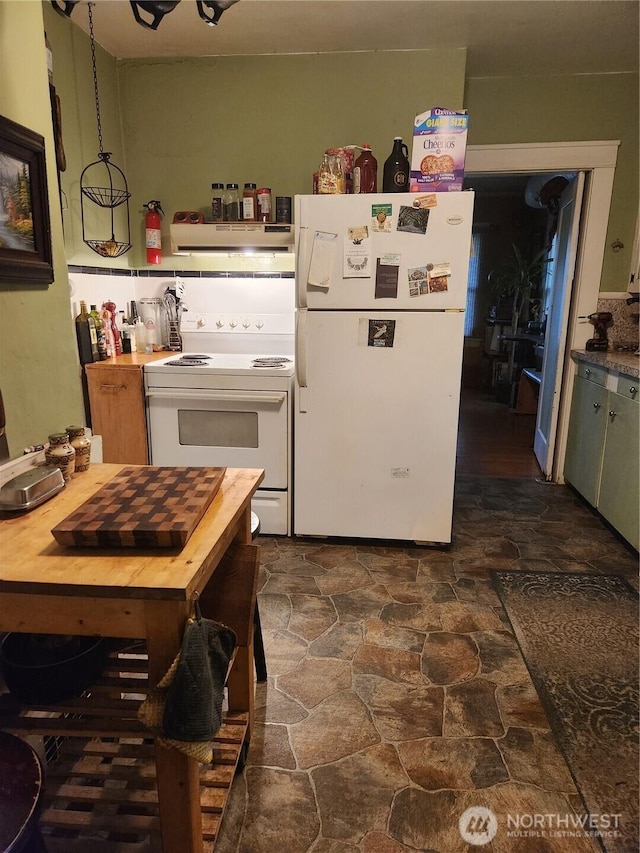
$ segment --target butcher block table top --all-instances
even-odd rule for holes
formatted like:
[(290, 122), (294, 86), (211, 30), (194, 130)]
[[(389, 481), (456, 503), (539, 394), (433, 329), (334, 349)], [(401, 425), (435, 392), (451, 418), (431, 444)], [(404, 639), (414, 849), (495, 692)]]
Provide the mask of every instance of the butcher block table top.
[[(184, 548), (142, 549), (116, 548), (106, 549), (70, 547), (59, 544), (50, 531), (122, 471), (133, 467), (117, 464), (92, 464), (87, 471), (76, 474), (64, 489), (47, 502), (28, 513), (0, 513), (0, 592), (22, 592), (104, 597), (117, 597), (123, 593), (132, 598), (141, 598), (190, 600), (202, 581), (205, 566), (220, 559), (232, 537), (228, 531), (239, 524), (244, 512), (249, 525), (244, 541), (250, 541), (250, 498), (265, 474), (261, 469), (227, 469), (219, 490)], [(15, 625), (6, 626), (9, 614), (0, 612), (0, 630), (28, 630)], [(116, 632), (114, 636), (129, 636), (123, 632)], [(74, 629), (68, 633), (83, 633)], [(45, 631), (56, 632), (53, 627)]]
[[(58, 543), (50, 531), (129, 465), (92, 464), (88, 471), (77, 473), (64, 489), (47, 502), (27, 513), (0, 513), (0, 631), (83, 635), (146, 639), (149, 684), (157, 685), (178, 653), (196, 593), (200, 596), (204, 616), (208, 607), (221, 622), (247, 610), (245, 623), (251, 627), (257, 579), (257, 547), (251, 544), (251, 498), (265, 474), (259, 469), (226, 469), (221, 486), (183, 548), (102, 548), (68, 547)], [(212, 818), (202, 814), (199, 762), (177, 750), (154, 743), (158, 817), (163, 853), (205, 853), (203, 837)], [(253, 659), (250, 627), (244, 643), (240, 643), (227, 681), (229, 708), (244, 716), (246, 744), (251, 735), (254, 701)], [(83, 722), (72, 715), (59, 723), (81, 732)], [(243, 604), (233, 603), (242, 588)]]

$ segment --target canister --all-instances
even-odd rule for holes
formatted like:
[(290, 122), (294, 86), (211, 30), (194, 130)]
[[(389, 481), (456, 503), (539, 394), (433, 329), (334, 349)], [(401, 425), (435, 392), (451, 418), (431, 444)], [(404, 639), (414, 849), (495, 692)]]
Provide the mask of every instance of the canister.
[(292, 219), (292, 198), (290, 197), (276, 196), (276, 222), (283, 223), (291, 223)]

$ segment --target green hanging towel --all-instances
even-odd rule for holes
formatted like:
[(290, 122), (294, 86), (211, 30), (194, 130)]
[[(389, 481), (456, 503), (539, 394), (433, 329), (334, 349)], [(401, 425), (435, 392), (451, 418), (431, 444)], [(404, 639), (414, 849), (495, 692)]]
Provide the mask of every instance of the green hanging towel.
[(188, 622), (184, 635), (176, 671), (167, 691), (163, 715), (163, 730), (166, 737), (174, 740), (195, 742), (212, 740), (222, 724), (223, 693), (229, 665), (237, 640), (235, 632), (221, 623), (202, 618), (199, 606), (196, 602), (196, 618)]

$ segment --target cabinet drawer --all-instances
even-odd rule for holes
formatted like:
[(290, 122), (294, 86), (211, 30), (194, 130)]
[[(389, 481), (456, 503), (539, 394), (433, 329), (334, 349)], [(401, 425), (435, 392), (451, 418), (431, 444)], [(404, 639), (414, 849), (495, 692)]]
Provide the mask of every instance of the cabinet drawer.
[(627, 397), (633, 400), (640, 400), (640, 379), (634, 378), (624, 375), (620, 375), (618, 379), (617, 393), (625, 397)]
[(608, 370), (604, 367), (580, 361), (578, 361), (577, 375), (599, 385), (606, 386)]

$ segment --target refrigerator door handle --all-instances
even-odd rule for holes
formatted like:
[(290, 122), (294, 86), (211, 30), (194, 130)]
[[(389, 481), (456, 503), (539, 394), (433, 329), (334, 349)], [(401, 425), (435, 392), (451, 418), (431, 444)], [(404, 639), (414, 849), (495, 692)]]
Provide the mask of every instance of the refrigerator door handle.
[(307, 387), (306, 341), (306, 334), (307, 310), (299, 310), (296, 315), (296, 344), (295, 365), (296, 375), (299, 387)]
[(297, 383), (298, 386), (296, 395), (299, 412), (303, 413), (307, 411), (306, 404), (307, 374), (306, 349), (306, 334), (307, 310), (298, 310), (296, 317), (296, 335), (295, 342), (296, 346), (295, 359), (295, 367)]
[(303, 309), (307, 309), (307, 286), (308, 270), (303, 270), (301, 264), (301, 258), (308, 258), (308, 253), (307, 249), (309, 229), (305, 226), (298, 227), (298, 238), (296, 244), (296, 254), (295, 263), (297, 290), (297, 307)]

